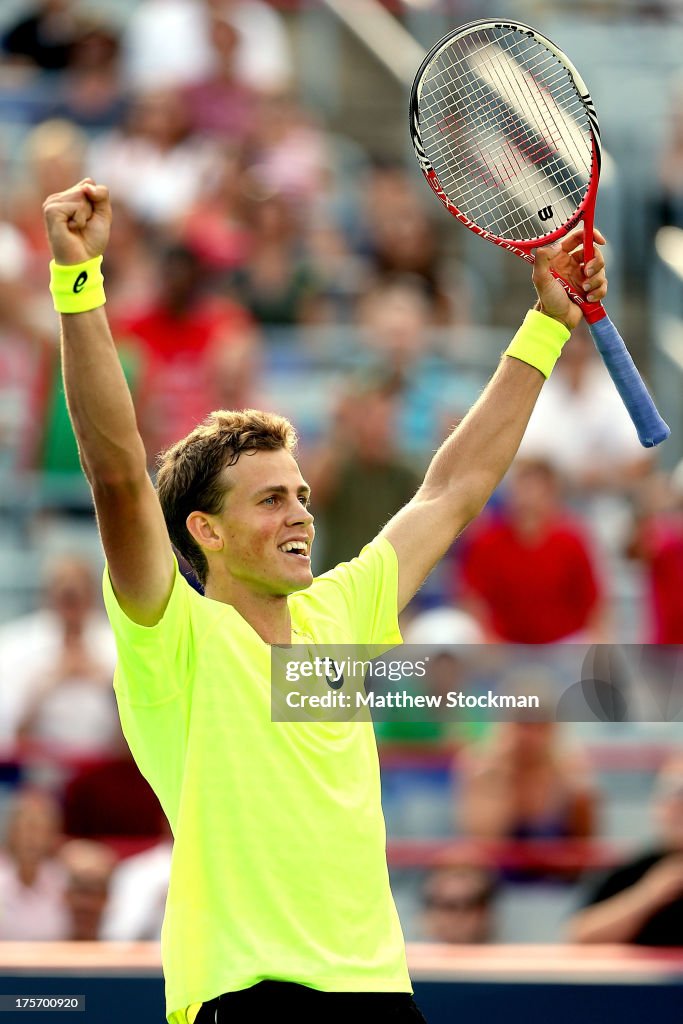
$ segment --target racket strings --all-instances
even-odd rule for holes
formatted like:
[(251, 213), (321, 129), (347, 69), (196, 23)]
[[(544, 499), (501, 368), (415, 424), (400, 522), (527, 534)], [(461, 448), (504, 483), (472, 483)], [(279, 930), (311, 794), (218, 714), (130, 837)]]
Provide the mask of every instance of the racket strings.
[[(496, 189), (497, 195), (482, 196), (478, 190), (480, 204), (472, 210), (473, 218), (482, 216), (482, 212), (493, 213), (503, 204), (502, 211), (506, 216), (508, 230), (514, 231), (523, 226), (525, 217), (521, 216), (517, 200), (522, 199), (522, 207), (530, 205), (536, 209), (545, 197), (539, 192), (539, 181), (530, 181), (523, 161), (528, 160), (532, 165), (546, 160), (545, 177), (540, 184), (548, 189), (551, 183), (562, 185), (565, 193), (570, 175), (557, 159), (553, 174), (547, 163), (552, 154), (548, 139), (532, 134), (516, 116), (507, 115), (507, 124), (501, 122), (500, 104), (496, 92), (492, 95), (480, 85), (476, 95), (483, 113), (495, 116), (497, 128), (505, 133), (504, 149), (492, 153), (479, 142), (466, 147), (462, 170), (465, 178), (474, 177), (479, 188), (479, 182)], [(553, 130), (544, 132), (553, 144), (558, 141), (559, 131), (556, 123)], [(499, 191), (501, 182), (516, 180), (515, 188), (508, 188), (507, 193)], [(475, 120), (474, 127), (481, 131), (481, 116)], [(510, 88), (504, 89), (499, 86), (500, 92), (510, 94)], [(451, 174), (451, 185), (458, 180)], [(448, 82), (452, 81), (452, 74), (447, 74)], [(462, 188), (463, 182), (459, 180), (458, 187)]]
[[(486, 173), (477, 175), (488, 185), (497, 186), (500, 179), (520, 178), (522, 188), (526, 186), (527, 198), (532, 198), (530, 183), (524, 181), (524, 160), (528, 159), (533, 164), (546, 160), (546, 174), (550, 175), (547, 160), (552, 154), (551, 143), (559, 141), (560, 131), (556, 122), (551, 126), (545, 121), (545, 137), (539, 136), (511, 110), (501, 110), (500, 96), (517, 99), (512, 93), (519, 90), (519, 84), (514, 81), (502, 82), (500, 74), (496, 74), (496, 64), (490, 61), (493, 69), (491, 86), (499, 88), (492, 94), (487, 86), (472, 87), (472, 74), (468, 76), (473, 99), (480, 108), (480, 116), (473, 118), (473, 132), (485, 130), (487, 126), (481, 122), (488, 115), (497, 121), (496, 127), (505, 133), (505, 146), (497, 152), (491, 152), (491, 146), (484, 147), (479, 139), (465, 148), (464, 171), (470, 175), (478, 163), (486, 169)], [(449, 86), (454, 80), (449, 68), (445, 66), (446, 76)], [(523, 107), (523, 97), (517, 104)]]
[[(515, 52), (520, 49), (519, 41), (513, 41), (511, 36), (507, 35), (498, 40), (498, 45), (506, 56), (506, 80), (513, 83), (514, 92), (522, 110), (531, 101), (532, 114), (536, 116), (535, 125), (546, 129), (547, 138), (557, 144), (566, 143), (576, 168), (582, 168), (585, 163), (585, 143), (588, 120), (583, 103), (567, 70), (552, 53), (536, 42), (529, 41), (526, 51), (520, 51), (525, 61), (523, 69), (515, 58)], [(499, 71), (500, 64), (494, 60), (491, 65), (495, 74)], [(577, 140), (577, 123), (584, 127)], [(567, 107), (567, 115), (562, 108)]]
[(419, 103), (421, 136), (426, 154), (444, 191), (470, 220), (500, 236), (520, 239), (541, 237), (573, 217), (585, 194), (592, 169), (591, 127), (584, 104), (566, 67), (544, 44), (517, 31), (486, 30), (453, 40), (431, 64), (422, 82)]
[[(489, 60), (491, 75), (488, 84), (483, 76), (475, 76), (473, 68), (466, 63), (460, 63), (461, 85), (454, 76), (455, 61), (445, 61), (442, 71), (445, 81), (439, 83), (435, 78), (435, 83), (441, 91), (446, 90), (446, 96), (437, 97), (437, 107), (450, 99), (458, 89), (469, 97), (470, 121), (473, 128), (480, 131), (487, 128), (485, 115), (493, 113), (501, 129), (506, 130), (500, 119), (507, 118), (508, 135), (518, 144), (518, 168), (523, 169), (520, 158), (523, 153), (538, 161), (551, 153), (547, 141), (534, 138), (532, 124), (521, 122), (513, 107), (505, 110), (501, 100), (512, 99), (521, 111), (528, 105), (529, 96), (533, 99), (534, 95), (527, 82), (516, 81), (507, 71), (507, 84), (503, 79), (495, 60)], [(550, 140), (559, 140), (561, 132), (553, 111), (538, 105), (541, 90), (537, 90), (535, 120), (544, 122), (542, 126)], [(552, 63), (560, 70), (555, 79), (568, 77), (553, 55), (544, 52), (544, 64)], [(525, 87), (529, 95), (525, 96), (519, 84)], [(547, 81), (545, 88), (551, 87), (556, 83)], [(515, 131), (509, 131), (516, 120)], [(512, 64), (513, 73), (517, 69), (517, 64)], [(542, 64), (533, 71), (543, 70)], [(475, 111), (482, 115), (476, 118)], [(549, 124), (549, 115), (554, 123)], [(465, 53), (465, 59), (471, 54)]]

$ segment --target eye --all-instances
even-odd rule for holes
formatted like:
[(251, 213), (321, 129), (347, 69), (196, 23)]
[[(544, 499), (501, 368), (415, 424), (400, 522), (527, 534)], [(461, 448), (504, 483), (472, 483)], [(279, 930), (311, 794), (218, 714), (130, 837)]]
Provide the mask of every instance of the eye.
[(305, 495), (301, 495), (299, 498), (300, 503), (306, 508), (310, 508), (310, 497)]
[(275, 505), (279, 497), (272, 495), (263, 499), (262, 503), (271, 507)]

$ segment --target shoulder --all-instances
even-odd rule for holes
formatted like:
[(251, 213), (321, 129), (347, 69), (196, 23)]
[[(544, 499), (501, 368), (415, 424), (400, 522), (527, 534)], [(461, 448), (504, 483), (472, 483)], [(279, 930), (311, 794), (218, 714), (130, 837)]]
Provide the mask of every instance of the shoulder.
[(151, 626), (142, 625), (129, 618), (121, 607), (114, 591), (107, 564), (103, 573), (103, 594), (107, 617), (118, 642), (122, 639), (139, 642), (152, 641), (157, 637), (164, 636), (172, 630), (176, 630), (180, 624), (205, 615), (210, 611), (208, 602), (189, 584), (180, 571), (177, 561), (174, 556), (175, 574), (167, 605), (159, 621)]
[(385, 537), (379, 536), (361, 550), (360, 555), (315, 578), (310, 588), (292, 595), (290, 602), (293, 622), (319, 641), (326, 634), (326, 642), (332, 642), (333, 634), (336, 642), (383, 642), (390, 635), (394, 643), (401, 643), (396, 620), (398, 603), (398, 561), (394, 548)]
[(561, 543), (570, 548), (588, 548), (592, 546), (589, 532), (585, 524), (577, 517), (568, 512), (563, 514), (557, 520), (552, 529), (552, 543)]
[(295, 603), (300, 601), (307, 602), (323, 599), (327, 600), (332, 592), (345, 590), (352, 586), (356, 588), (360, 586), (371, 588), (379, 575), (397, 569), (397, 555), (391, 543), (384, 537), (378, 536), (363, 548), (359, 555), (349, 561), (340, 563), (332, 569), (316, 577), (309, 588), (294, 595), (292, 599)]
[(394, 547), (386, 537), (379, 536), (363, 547), (359, 555), (349, 561), (340, 563), (332, 569), (316, 578), (309, 593), (315, 588), (334, 586), (342, 586), (351, 579), (364, 580), (370, 583), (376, 573), (392, 568), (397, 565), (397, 557)]
[(514, 530), (505, 512), (503, 510), (494, 512), (486, 512), (480, 522), (475, 521), (464, 533), (463, 554), (467, 554), (471, 549), (480, 552), (495, 547), (501, 544), (508, 545), (515, 540)]

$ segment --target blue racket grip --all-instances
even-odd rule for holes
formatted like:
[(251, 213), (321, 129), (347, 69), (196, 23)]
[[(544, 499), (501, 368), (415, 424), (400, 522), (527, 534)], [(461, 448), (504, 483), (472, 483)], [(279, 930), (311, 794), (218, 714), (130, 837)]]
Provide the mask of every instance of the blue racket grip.
[(607, 315), (599, 320), (588, 325), (595, 344), (634, 424), (641, 444), (647, 448), (656, 446), (670, 436), (670, 429), (659, 413), (621, 337)]

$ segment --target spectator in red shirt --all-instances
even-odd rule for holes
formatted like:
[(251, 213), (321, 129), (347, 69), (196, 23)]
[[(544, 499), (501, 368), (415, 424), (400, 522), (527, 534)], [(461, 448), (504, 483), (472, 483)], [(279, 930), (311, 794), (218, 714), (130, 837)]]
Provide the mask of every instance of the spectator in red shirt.
[(191, 430), (215, 408), (241, 408), (254, 403), (251, 388), (257, 344), (250, 316), (240, 305), (226, 298), (208, 294), (202, 287), (205, 270), (198, 258), (183, 245), (173, 245), (162, 256), (158, 297), (147, 310), (114, 326), (115, 334), (120, 342), (137, 345), (143, 365), (139, 374), (136, 401), (139, 424), (151, 465), (158, 453), (184, 432)]
[(158, 837), (163, 827), (159, 803), (153, 791), (137, 767), (119, 729), (115, 747), (108, 758), (83, 763), (77, 768), (63, 790), (64, 835), (76, 838), (101, 839), (141, 837)]
[(605, 640), (604, 607), (595, 561), (581, 526), (569, 515), (561, 503), (559, 478), (552, 465), (543, 459), (517, 460), (511, 471), (504, 510), (498, 518), (489, 517), (481, 526), (475, 527), (464, 548), (461, 566), (464, 597), (490, 640), (526, 644), (579, 640), (597, 642)]
[(642, 488), (640, 504), (626, 550), (627, 556), (641, 561), (645, 570), (649, 609), (649, 633), (645, 642), (656, 644), (682, 644), (683, 638), (683, 461), (669, 478), (661, 473), (652, 475)]

